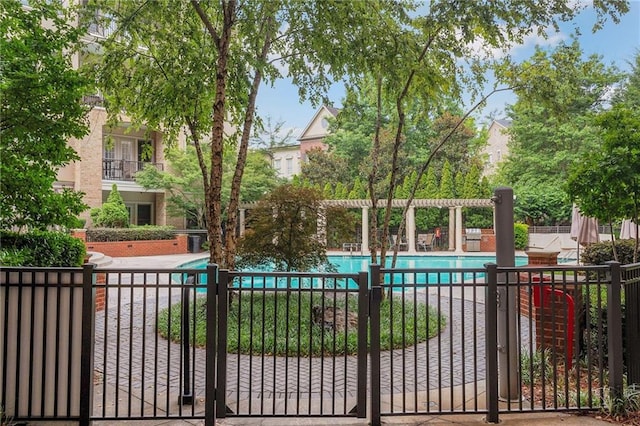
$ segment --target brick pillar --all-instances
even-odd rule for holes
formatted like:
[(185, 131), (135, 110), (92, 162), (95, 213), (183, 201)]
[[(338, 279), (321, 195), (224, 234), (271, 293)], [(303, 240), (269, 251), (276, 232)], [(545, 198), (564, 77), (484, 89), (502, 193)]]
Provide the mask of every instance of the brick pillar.
[[(578, 353), (579, 319), (583, 308), (582, 295), (579, 286), (571, 284), (564, 285), (560, 274), (555, 276), (555, 283), (551, 282), (552, 278), (550, 274), (544, 274), (540, 283), (540, 275), (533, 275), (530, 285), (525, 285), (520, 288), (521, 314), (528, 316), (531, 292), (538, 292), (531, 302), (532, 309), (531, 316), (536, 320), (536, 348), (541, 349), (551, 349), (562, 356), (567, 348), (565, 336), (572, 340), (571, 345), (574, 358)], [(557, 257), (560, 252), (526, 251), (529, 261), (528, 266), (550, 266), (557, 265)], [(570, 310), (566, 295), (573, 297), (573, 317), (569, 318)], [(528, 275), (520, 278), (528, 279)], [(572, 325), (572, 329), (568, 329)]]
[(106, 290), (105, 286), (106, 282), (106, 274), (104, 273), (96, 272), (94, 269), (94, 275), (95, 273), (97, 288), (96, 286), (95, 307), (95, 312), (101, 311), (105, 309), (106, 299)]

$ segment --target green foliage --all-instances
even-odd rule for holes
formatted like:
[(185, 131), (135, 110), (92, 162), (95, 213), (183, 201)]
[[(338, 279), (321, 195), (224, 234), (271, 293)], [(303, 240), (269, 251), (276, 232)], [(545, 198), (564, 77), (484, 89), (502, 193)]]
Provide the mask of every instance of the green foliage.
[[(640, 131), (640, 119), (637, 109), (622, 103), (613, 106), (610, 110), (599, 114), (594, 121), (602, 128), (602, 145), (600, 149), (584, 155), (581, 162), (573, 168), (567, 183), (567, 189), (571, 197), (585, 214), (611, 224), (618, 220), (627, 218), (638, 220), (640, 213)], [(633, 259), (637, 259), (638, 245)]]
[(14, 266), (53, 267), (72, 267), (82, 265), (87, 250), (82, 240), (60, 232), (34, 230), (28, 233), (17, 233), (6, 231), (0, 231), (0, 253), (0, 257), (2, 264)]
[(518, 250), (524, 250), (528, 245), (528, 225), (520, 223), (514, 223), (514, 232), (515, 248)]
[[(312, 306), (334, 307), (334, 301), (317, 292), (312, 293), (293, 290), (289, 292), (240, 292), (240, 298), (230, 304), (227, 332), (229, 339), (227, 348), (229, 352), (258, 355), (269, 354), (280, 356), (319, 356), (323, 354), (354, 355), (357, 350), (357, 329), (353, 328), (332, 330), (313, 323)], [(381, 350), (410, 346), (436, 336), (445, 325), (445, 319), (437, 316), (436, 311), (424, 304), (415, 305), (409, 301), (392, 303), (388, 298), (381, 302)], [(181, 338), (181, 304), (177, 303), (159, 313), (158, 318), (158, 329), (161, 336), (168, 337), (171, 330), (170, 340), (177, 341)], [(195, 324), (194, 344), (202, 348), (206, 342), (206, 297), (197, 297), (195, 308), (189, 308), (191, 318), (190, 322)], [(336, 308), (357, 313), (357, 298), (350, 295), (347, 299), (348, 308), (345, 310), (345, 299), (335, 300)], [(192, 316), (194, 311), (196, 317), (194, 322)]]
[(120, 228), (125, 228), (129, 226), (129, 214), (122, 198), (117, 189), (117, 185), (113, 183), (112, 189), (107, 199), (107, 203), (103, 203), (102, 207), (92, 209), (90, 212), (91, 218), (95, 227)]
[(238, 258), (236, 263), (239, 267), (272, 265), (276, 271), (306, 271), (328, 263), (325, 244), (316, 238), (318, 218), (324, 218), (325, 214), (320, 207), (321, 196), (318, 190), (287, 185), (283, 185), (277, 188), (258, 203), (249, 216), (246, 233), (238, 241)]
[(167, 240), (171, 240), (175, 239), (175, 232), (173, 227), (163, 226), (143, 225), (145, 226), (136, 226), (128, 228), (91, 228), (86, 231), (86, 236), (87, 242), (102, 242), (125, 241)]
[(359, 214), (341, 207), (330, 207), (326, 209), (326, 226), (327, 248), (342, 248), (342, 244), (346, 242), (352, 242), (357, 241), (356, 234), (356, 226), (360, 224), (360, 219)]
[(537, 226), (551, 225), (559, 223), (567, 223), (570, 217), (571, 209), (565, 192), (556, 186), (549, 186), (544, 184), (529, 186), (519, 186), (513, 190), (516, 197), (514, 201), (514, 217), (516, 221), (520, 221), (532, 226)]
[(615, 419), (624, 419), (635, 416), (640, 410), (640, 386), (635, 384), (624, 386), (620, 395), (615, 395), (611, 388), (605, 388), (604, 397), (603, 401), (604, 405), (602, 410), (607, 415)]
[(551, 51), (538, 47), (531, 59), (519, 64), (509, 64), (508, 69), (500, 72), (506, 81), (515, 88), (518, 99), (508, 112), (512, 122), (509, 132), (509, 155), (499, 166), (500, 183), (517, 188), (561, 188), (568, 176), (570, 167), (581, 162), (581, 157), (592, 153), (600, 144), (597, 127), (593, 123), (593, 115), (601, 110), (610, 95), (611, 89), (622, 77), (616, 68), (604, 66), (600, 57), (594, 55), (586, 58), (577, 40), (569, 44), (562, 43)]
[[(0, 40), (0, 81), (1, 99), (0, 122), (0, 193), (0, 228), (46, 229), (51, 226), (73, 227), (77, 223), (76, 216), (88, 208), (82, 200), (83, 194), (69, 189), (56, 191), (53, 187), (59, 169), (78, 159), (78, 155), (66, 142), (71, 138), (80, 139), (89, 132), (85, 119), (88, 109), (82, 102), (82, 96), (90, 92), (90, 80), (72, 68), (71, 58), (78, 45), (81, 29), (73, 27), (76, 21), (67, 8), (61, 7), (59, 2), (30, 1), (31, 8), (25, 8), (19, 0), (2, 0), (0, 4), (0, 32), (4, 35)], [(46, 19), (47, 25), (41, 25)]]
[(440, 184), (438, 198), (450, 199), (455, 198), (455, 191), (453, 177), (451, 169), (451, 164), (446, 160), (442, 169), (442, 174), (440, 180)]
[(522, 381), (524, 385), (531, 385), (543, 379), (548, 381), (553, 375), (553, 363), (549, 361), (553, 355), (551, 349), (547, 348), (543, 350), (536, 349), (531, 355), (526, 348), (522, 348), (522, 355), (520, 360)]
[[(601, 265), (606, 263), (606, 262), (615, 260), (613, 250), (613, 245), (611, 241), (604, 241), (598, 243), (590, 244), (581, 251), (581, 259), (584, 264), (591, 265)], [(618, 256), (618, 260), (622, 265), (634, 263), (635, 239), (631, 239), (627, 240), (616, 240), (616, 249)]]

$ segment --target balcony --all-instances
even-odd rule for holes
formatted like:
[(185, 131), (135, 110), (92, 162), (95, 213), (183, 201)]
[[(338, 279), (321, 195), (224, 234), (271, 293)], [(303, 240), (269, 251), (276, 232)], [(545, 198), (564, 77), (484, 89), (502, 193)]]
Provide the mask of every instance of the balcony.
[(159, 171), (163, 171), (163, 163), (158, 163), (111, 159), (103, 159), (102, 174), (102, 178), (106, 180), (131, 181), (135, 181), (135, 174), (147, 165), (151, 165)]

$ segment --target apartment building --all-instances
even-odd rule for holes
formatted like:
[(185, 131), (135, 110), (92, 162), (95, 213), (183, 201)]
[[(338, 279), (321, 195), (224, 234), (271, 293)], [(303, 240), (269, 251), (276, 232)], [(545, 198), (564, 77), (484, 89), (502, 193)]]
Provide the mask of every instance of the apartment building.
[(488, 135), (487, 144), (481, 153), (485, 158), (485, 166), (483, 172), (483, 176), (488, 176), (494, 174), (497, 170), (498, 164), (505, 158), (508, 153), (508, 146), (509, 138), (508, 129), (511, 125), (511, 120), (501, 119), (499, 120), (493, 120), (488, 130)]
[[(165, 190), (146, 190), (134, 181), (136, 173), (148, 165), (161, 170), (167, 170), (163, 149), (163, 133), (150, 129), (137, 127), (124, 115), (114, 128), (107, 121), (107, 114), (100, 94), (84, 97), (92, 107), (88, 115), (89, 134), (79, 140), (72, 139), (68, 142), (78, 154), (81, 159), (59, 170), (57, 187), (67, 187), (85, 193), (84, 200), (91, 208), (99, 207), (106, 201), (114, 183), (122, 196), (129, 213), (131, 225), (171, 225), (183, 230), (186, 226), (185, 218), (168, 217)], [(74, 67), (80, 67), (87, 54), (97, 53), (97, 41), (110, 35), (115, 28), (91, 24), (86, 35), (83, 39), (86, 45), (86, 53), (76, 53), (72, 59)], [(87, 226), (92, 226), (88, 210), (81, 215), (87, 222)], [(184, 146), (184, 136), (179, 143)]]
[(279, 177), (290, 179), (295, 175), (300, 174), (302, 162), (307, 161), (307, 152), (313, 149), (318, 149), (325, 150), (328, 148), (324, 141), (329, 132), (329, 119), (337, 116), (339, 110), (329, 106), (322, 106), (316, 112), (297, 139), (298, 143), (290, 145), (272, 148), (270, 151), (270, 160)]

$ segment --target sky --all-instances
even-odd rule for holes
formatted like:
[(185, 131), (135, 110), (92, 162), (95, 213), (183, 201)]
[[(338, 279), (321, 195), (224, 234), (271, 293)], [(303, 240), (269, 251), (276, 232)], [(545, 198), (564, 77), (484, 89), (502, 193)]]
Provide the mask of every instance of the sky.
[[(515, 46), (510, 53), (517, 62), (528, 59), (533, 53), (536, 45), (552, 48), (562, 41), (569, 42), (574, 27), (579, 27), (582, 33), (578, 39), (586, 57), (592, 54), (601, 55), (606, 66), (614, 64), (623, 71), (628, 71), (636, 52), (640, 52), (640, 0), (630, 0), (630, 12), (622, 16), (618, 25), (608, 20), (603, 29), (594, 34), (591, 29), (595, 21), (595, 13), (588, 9), (583, 12), (573, 21), (562, 26), (560, 33), (553, 34), (546, 40), (535, 37), (528, 38), (523, 45)], [(297, 138), (308, 124), (318, 109), (309, 102), (300, 102), (296, 89), (287, 78), (277, 81), (273, 87), (264, 85), (260, 90), (257, 101), (258, 113), (263, 117), (269, 116), (273, 122), (282, 122), (284, 131), (292, 130), (292, 138)], [(486, 107), (476, 115), (480, 123), (488, 121), (488, 114), (492, 114), (497, 118), (504, 118), (505, 105), (515, 102), (514, 94), (507, 92), (494, 95), (490, 98)], [(342, 85), (334, 84), (327, 96), (334, 107), (340, 108), (344, 92)]]

